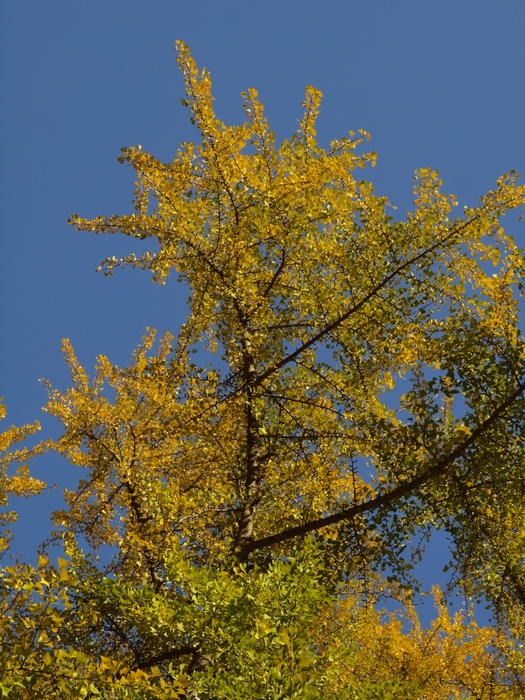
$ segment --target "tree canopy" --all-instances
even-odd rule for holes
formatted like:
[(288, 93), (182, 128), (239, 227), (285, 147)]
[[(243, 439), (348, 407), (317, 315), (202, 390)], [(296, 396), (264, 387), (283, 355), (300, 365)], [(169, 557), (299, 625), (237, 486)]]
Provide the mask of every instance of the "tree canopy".
[[(461, 207), (443, 188), (438, 173), (426, 168), (415, 173), (413, 209), (403, 218), (365, 177), (376, 156), (364, 148), (370, 136), (361, 130), (322, 147), (315, 136), (321, 93), (308, 86), (297, 133), (278, 144), (254, 89), (242, 94), (246, 122), (229, 127), (215, 116), (209, 72), (198, 69), (186, 45), (178, 43), (178, 60), (186, 85), (185, 103), (201, 139), (182, 144), (171, 162), (162, 162), (139, 147), (124, 149), (120, 160), (134, 168), (136, 179), (133, 214), (70, 219), (76, 229), (124, 235), (140, 241), (142, 253), (105, 259), (100, 268), (108, 275), (123, 265), (148, 270), (159, 285), (174, 273), (187, 300), (187, 319), (172, 335), (148, 329), (128, 366), (120, 367), (101, 355), (91, 377), (67, 340), (63, 348), (72, 379), (67, 390), (50, 387), (46, 412), (61, 421), (60, 436), (17, 451), (11, 446), (36, 428), (10, 429), (2, 436), (2, 497), (33, 494), (43, 488), (23, 466), (34, 453), (55, 452), (83, 471), (76, 489), (65, 492), (65, 507), (54, 515), (53, 536), (35, 564), (4, 564), (1, 582), (0, 690), (11, 697), (200, 698), (519, 698), (524, 688), (523, 637), (525, 602), (524, 454), (523, 441), (525, 347), (519, 302), (525, 271), (525, 254), (501, 219), (525, 204), (525, 189), (514, 172), (503, 176), (476, 206)], [(428, 630), (420, 626), (414, 601), (420, 587), (413, 571), (430, 536), (439, 530), (451, 540), (450, 582), (472, 602), (484, 601), (491, 607), (494, 625), (480, 627), (468, 613), (452, 615), (436, 587), (436, 618)], [(384, 611), (386, 598), (397, 600), (397, 610)]]

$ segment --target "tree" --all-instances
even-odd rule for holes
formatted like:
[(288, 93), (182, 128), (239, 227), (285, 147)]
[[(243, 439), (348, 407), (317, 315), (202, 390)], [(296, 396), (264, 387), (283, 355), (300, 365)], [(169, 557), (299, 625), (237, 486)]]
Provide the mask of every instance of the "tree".
[[(64, 551), (55, 567), (48, 552), (35, 567), (4, 568), (4, 589), (10, 601), (3, 632), (5, 644), (19, 644), (8, 665), (4, 655), (4, 686), (47, 696), (262, 698), (519, 697), (525, 670), (519, 656), (525, 609), (523, 475), (524, 349), (518, 301), (525, 269), (524, 254), (500, 221), (525, 203), (525, 189), (510, 172), (475, 206), (458, 211), (456, 199), (442, 192), (438, 174), (425, 168), (415, 174), (413, 211), (403, 220), (359, 173), (375, 163), (375, 154), (361, 151), (369, 135), (361, 131), (321, 148), (314, 132), (321, 94), (308, 87), (297, 134), (277, 145), (254, 89), (243, 94), (246, 123), (227, 127), (215, 115), (209, 74), (198, 70), (186, 46), (179, 44), (179, 65), (186, 83), (186, 104), (202, 141), (181, 146), (174, 160), (164, 164), (138, 147), (123, 150), (121, 160), (136, 170), (134, 214), (70, 220), (80, 230), (123, 234), (151, 244), (146, 254), (107, 259), (100, 267), (108, 274), (125, 265), (149, 270), (160, 285), (174, 271), (188, 292), (188, 315), (175, 337), (149, 330), (126, 368), (100, 355), (93, 379), (79, 363), (69, 342), (63, 343), (72, 383), (64, 392), (51, 387), (46, 411), (62, 421), (61, 437), (40, 443), (38, 450), (54, 450), (86, 473), (55, 517), (54, 536)], [(461, 617), (450, 618), (440, 601), (433, 628), (422, 631), (410, 599), (419, 590), (411, 570), (435, 530), (446, 532), (451, 540), (451, 580), (473, 600), (482, 599), (493, 607), (495, 627), (483, 629)], [(386, 595), (400, 599), (403, 611), (384, 618), (377, 609)]]

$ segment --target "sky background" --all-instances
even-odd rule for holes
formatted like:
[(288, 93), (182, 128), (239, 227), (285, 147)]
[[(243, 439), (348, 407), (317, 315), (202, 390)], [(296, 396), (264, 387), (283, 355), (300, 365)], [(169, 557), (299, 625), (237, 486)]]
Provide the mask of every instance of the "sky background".
[[(130, 212), (132, 172), (115, 161), (121, 147), (138, 144), (160, 158), (171, 159), (180, 142), (195, 137), (180, 100), (184, 92), (172, 49), (177, 38), (188, 44), (198, 63), (212, 71), (218, 115), (228, 123), (243, 119), (239, 92), (256, 86), (277, 136), (284, 139), (296, 128), (305, 85), (312, 84), (325, 93), (318, 134), (322, 144), (361, 127), (371, 132), (380, 163), (371, 174), (377, 190), (399, 206), (400, 217), (410, 206), (413, 169), (426, 166), (440, 170), (448, 190), (470, 205), (505, 172), (512, 168), (525, 173), (525, 0), (360, 0), (279, 0), (251, 1), (105, 0), (0, 0), (1, 125), (0, 208), (1, 246), (0, 265), (1, 305), (0, 392), (8, 407), (8, 422), (20, 424), (38, 419), (47, 395), (38, 378), (43, 377), (64, 388), (68, 378), (59, 349), (61, 337), (70, 337), (82, 363), (90, 369), (98, 353), (107, 354), (114, 362), (126, 363), (147, 326), (175, 331), (184, 313), (184, 294), (175, 283), (156, 287), (145, 272), (123, 271), (108, 279), (94, 270), (104, 257), (133, 251), (133, 240), (77, 232), (65, 223), (72, 212), (85, 216)], [(60, 504), (61, 487), (73, 486), (80, 473), (51, 455), (35, 462), (35, 474), (60, 488), (21, 505), (14, 550), (28, 555), (49, 530), (49, 513)], [(426, 565), (432, 579), (437, 558)], [(523, 223), (516, 236), (525, 239)]]

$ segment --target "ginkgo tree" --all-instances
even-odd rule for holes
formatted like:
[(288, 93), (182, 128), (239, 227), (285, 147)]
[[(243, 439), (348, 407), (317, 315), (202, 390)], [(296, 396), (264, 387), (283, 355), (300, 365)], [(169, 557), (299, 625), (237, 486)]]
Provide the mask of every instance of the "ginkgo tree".
[[(178, 60), (186, 85), (185, 103), (201, 139), (181, 145), (172, 161), (163, 163), (139, 147), (124, 149), (121, 157), (137, 174), (133, 214), (70, 219), (78, 230), (121, 234), (147, 243), (147, 252), (105, 260), (100, 267), (107, 275), (123, 265), (148, 270), (159, 285), (175, 273), (188, 297), (186, 321), (172, 334), (148, 330), (128, 366), (120, 367), (101, 355), (92, 376), (81, 366), (69, 341), (63, 343), (72, 383), (65, 391), (50, 387), (46, 411), (62, 423), (59, 438), (42, 440), (32, 452), (55, 451), (83, 471), (76, 489), (65, 492), (65, 507), (54, 515), (52, 542), (61, 544), (58, 562), (51, 548), (41, 554), (37, 566), (15, 565), (3, 567), (2, 692), (19, 697), (356, 698), (520, 697), (525, 685), (522, 652), (525, 603), (524, 440), (525, 345), (519, 315), (525, 259), (516, 239), (502, 225), (503, 216), (525, 205), (525, 189), (514, 172), (500, 178), (477, 206), (460, 208), (454, 197), (444, 193), (438, 174), (426, 168), (415, 173), (413, 210), (402, 220), (386, 197), (377, 195), (362, 171), (374, 164), (375, 154), (365, 150), (368, 134), (362, 130), (322, 147), (315, 137), (321, 93), (308, 86), (297, 133), (278, 144), (254, 89), (243, 94), (245, 123), (227, 127), (215, 114), (209, 73), (198, 69), (186, 45), (178, 43)], [(451, 541), (450, 581), (471, 601), (483, 600), (493, 608), (494, 627), (479, 627), (472, 618), (449, 614), (436, 589), (438, 614), (430, 630), (421, 629), (412, 600), (420, 588), (412, 570), (430, 536), (440, 529)], [(398, 612), (380, 613), (385, 596), (399, 600)], [(25, 461), (28, 454), (14, 452), (7, 459)], [(28, 480), (26, 492), (40, 487)]]

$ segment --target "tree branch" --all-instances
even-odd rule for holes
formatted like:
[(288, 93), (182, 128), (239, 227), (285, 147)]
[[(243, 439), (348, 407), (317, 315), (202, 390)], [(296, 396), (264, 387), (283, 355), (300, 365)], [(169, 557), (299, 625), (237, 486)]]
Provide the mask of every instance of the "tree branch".
[[(454, 227), (446, 236), (420, 251), (397, 266), (358, 301), (353, 304), (345, 311), (331, 322), (327, 324), (297, 348), (261, 373), (256, 378), (255, 385), (260, 385), (269, 377), (275, 374), (279, 369), (293, 361), (311, 347), (327, 336), (336, 329), (351, 316), (362, 308), (393, 280), (400, 276), (407, 270), (431, 253), (445, 246), (452, 239), (468, 226), (481, 217), (479, 212), (476, 216)], [(508, 202), (504, 202), (497, 205), (508, 204)]]
[(340, 511), (282, 531), (260, 539), (249, 542), (246, 546), (247, 551), (254, 551), (277, 544), (298, 537), (303, 537), (309, 533), (351, 519), (363, 513), (373, 511), (383, 507), (388, 507), (403, 497), (411, 494), (424, 484), (436, 477), (441, 475), (460, 457), (465, 453), (467, 449), (495, 423), (525, 390), (525, 382), (518, 384), (516, 389), (505, 400), (460, 443), (446, 455), (409, 482), (402, 483), (388, 492), (380, 495), (368, 501), (356, 504)]

